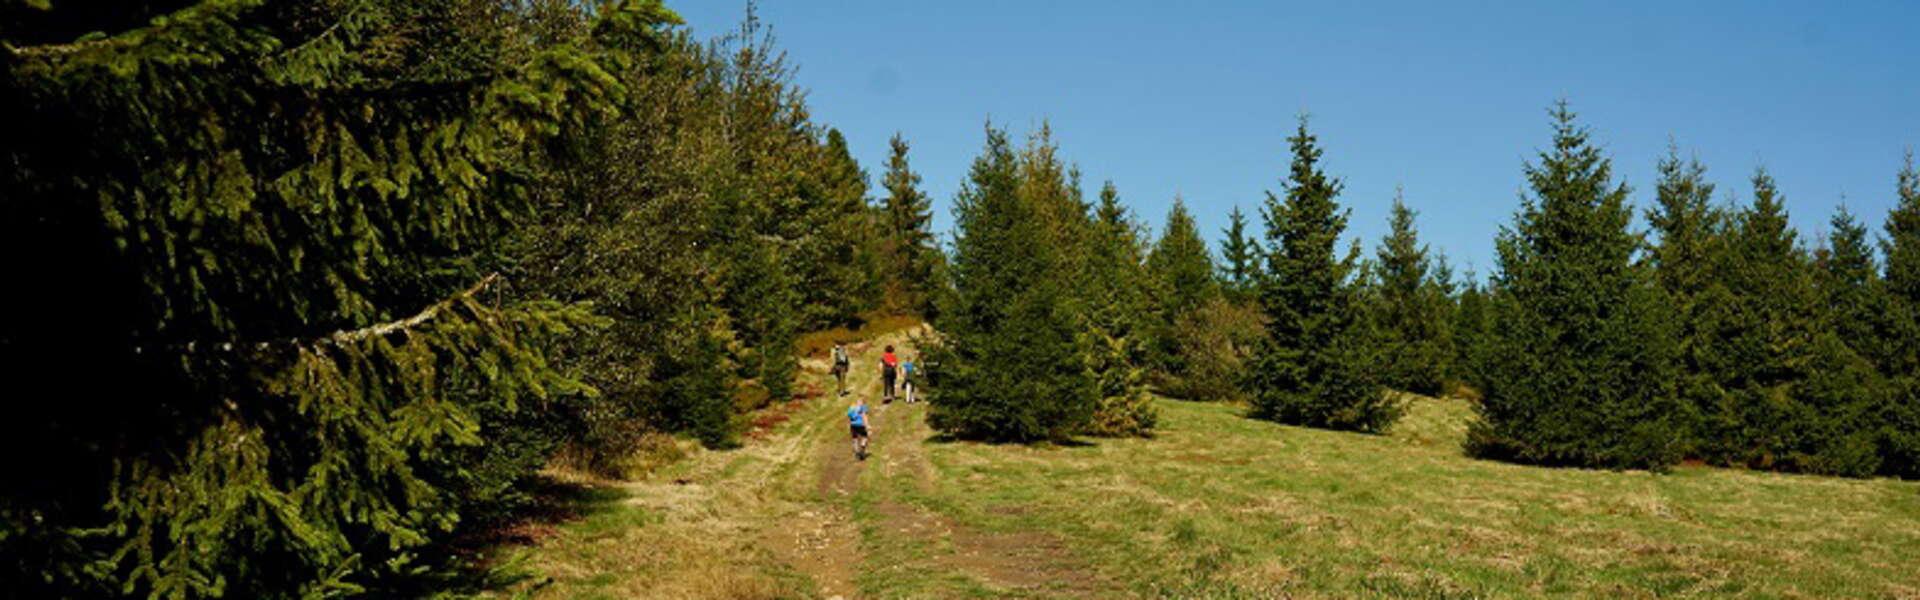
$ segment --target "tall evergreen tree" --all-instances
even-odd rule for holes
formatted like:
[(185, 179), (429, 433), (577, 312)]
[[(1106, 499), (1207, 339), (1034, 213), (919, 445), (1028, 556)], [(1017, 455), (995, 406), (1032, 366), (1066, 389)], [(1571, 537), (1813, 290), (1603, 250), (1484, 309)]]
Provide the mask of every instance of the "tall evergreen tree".
[(1909, 150), (1897, 180), (1897, 202), (1885, 220), (1882, 247), (1886, 263), (1884, 279), (1888, 303), (1888, 317), (1880, 339), (1879, 369), (1891, 380), (1891, 396), (1881, 418), (1885, 424), (1882, 446), (1883, 471), (1909, 478), (1920, 478), (1920, 169)]
[(1476, 274), (1470, 271), (1453, 299), (1454, 306), (1450, 327), (1453, 336), (1454, 368), (1453, 378), (1468, 388), (1467, 394), (1477, 394), (1484, 389), (1484, 378), (1481, 374), (1480, 368), (1484, 361), (1480, 358), (1483, 348), (1487, 343), (1490, 313), (1490, 300), (1485, 286)]
[(1717, 394), (1709, 367), (1702, 362), (1716, 341), (1702, 327), (1706, 309), (1725, 299), (1723, 284), (1716, 276), (1716, 266), (1723, 252), (1726, 216), (1711, 200), (1715, 186), (1706, 179), (1706, 167), (1696, 160), (1681, 160), (1677, 146), (1669, 144), (1668, 154), (1656, 164), (1659, 175), (1654, 206), (1645, 213), (1657, 241), (1646, 255), (1659, 284), (1675, 311), (1675, 336), (1682, 412), (1679, 417), (1689, 432), (1689, 443), (1696, 443), (1707, 433), (1695, 430)]
[(1358, 249), (1341, 256), (1336, 248), (1348, 216), (1335, 202), (1342, 184), (1324, 173), (1319, 164), (1322, 153), (1303, 116), (1290, 142), (1293, 157), (1283, 199), (1269, 192), (1265, 204), (1267, 265), (1258, 285), (1260, 306), (1269, 320), (1267, 336), (1249, 367), (1248, 382), (1253, 398), (1253, 417), (1316, 427), (1377, 432), (1389, 427), (1404, 409), (1379, 386), (1352, 279)]
[(880, 287), (867, 201), (868, 176), (853, 157), (843, 135), (836, 129), (828, 129), (821, 144), (804, 146), (815, 163), (799, 168), (810, 180), (801, 188), (812, 200), (806, 213), (812, 221), (796, 243), (789, 262), (797, 263), (805, 314), (803, 321), (807, 326), (818, 327), (851, 323), (862, 310), (874, 308)]
[(1225, 237), (1222, 246), (1221, 278), (1225, 293), (1236, 301), (1249, 301), (1255, 296), (1255, 283), (1259, 280), (1260, 261), (1265, 254), (1257, 238), (1246, 230), (1247, 218), (1237, 205), (1230, 210), (1228, 225), (1223, 231)]
[(1884, 356), (1887, 352), (1880, 345), (1882, 332), (1889, 326), (1885, 321), (1889, 308), (1886, 301), (1878, 263), (1865, 226), (1843, 205), (1837, 208), (1829, 223), (1829, 236), (1816, 253), (1817, 279), (1833, 332), (1864, 357)]
[(1161, 292), (1158, 309), (1164, 314), (1171, 316), (1190, 312), (1219, 292), (1213, 260), (1191, 214), (1181, 198), (1176, 197), (1168, 213), (1162, 235), (1155, 243), (1146, 260), (1147, 269), (1155, 281), (1156, 289)]
[[(955, 290), (939, 321), (946, 345), (932, 351), (932, 360), (941, 364), (942, 382), (927, 419), (933, 429), (964, 437), (1018, 441), (1058, 439), (1083, 430), (1098, 400), (1098, 388), (1089, 376), (1080, 342), (1079, 316), (1068, 288), (1080, 282), (1065, 255), (1061, 205), (1077, 201), (1068, 197), (1069, 184), (1049, 142), (1032, 143), (1026, 151), (1015, 151), (1003, 130), (988, 127), (986, 144), (955, 199), (955, 238), (951, 274)], [(1029, 177), (1048, 178), (1043, 182), (1028, 181)]]
[(1146, 356), (1149, 320), (1148, 275), (1142, 266), (1144, 245), (1139, 228), (1119, 199), (1117, 189), (1109, 180), (1100, 191), (1089, 242), (1089, 289), (1099, 292), (1088, 299), (1087, 328), (1088, 366), (1100, 395), (1087, 432), (1107, 436), (1147, 434), (1158, 420), (1146, 389)]
[(1452, 358), (1448, 296), (1433, 272), (1434, 264), (1427, 247), (1419, 242), (1412, 210), (1405, 205), (1400, 192), (1396, 190), (1390, 216), (1390, 231), (1376, 251), (1372, 320), (1381, 337), (1381, 370), (1383, 384), (1393, 388), (1431, 396), (1442, 394)]
[(1625, 186), (1614, 183), (1610, 164), (1563, 101), (1551, 111), (1554, 124), (1553, 145), (1525, 168), (1531, 189), (1510, 227), (1502, 230), (1496, 242), (1500, 270), (1492, 282), (1491, 325), (1484, 347), (1477, 352), (1483, 397), (1469, 431), (1468, 448), (1476, 455), (1528, 462), (1609, 467), (1664, 467), (1680, 459), (1680, 429), (1673, 416), (1677, 408), (1672, 374), (1674, 349), (1667, 310), (1648, 270), (1633, 260), (1642, 240), (1628, 229), (1632, 217)]
[(884, 216), (883, 268), (888, 269), (884, 279), (888, 286), (886, 293), (892, 308), (931, 316), (933, 292), (942, 285), (938, 280), (942, 258), (931, 228), (931, 200), (918, 188), (922, 177), (911, 169), (908, 157), (910, 146), (900, 133), (896, 133), (889, 141), (889, 155), (882, 183), (887, 193), (881, 208)]
[[(1753, 176), (1754, 202), (1737, 214), (1717, 275), (1728, 293), (1703, 311), (1703, 328), (1713, 343), (1702, 349), (1701, 360), (1718, 392), (1715, 404), (1706, 407), (1704, 452), (1714, 461), (1757, 467), (1858, 475), (1872, 472), (1878, 465), (1864, 422), (1875, 385), (1858, 379), (1873, 374), (1824, 324), (1820, 312), (1823, 303), (1811, 264), (1788, 223), (1784, 202), (1771, 176), (1762, 168)], [(1845, 370), (1854, 381), (1845, 386), (1832, 375)]]
[(1170, 393), (1181, 388), (1180, 381), (1188, 375), (1189, 360), (1205, 358), (1184, 356), (1178, 347), (1174, 327), (1220, 293), (1212, 258), (1192, 216), (1181, 198), (1176, 197), (1168, 213), (1161, 237), (1156, 241), (1146, 260), (1146, 270), (1154, 300), (1151, 356), (1159, 386)]
[(374, 594), (441, 567), (431, 546), (525, 471), (518, 457), (493, 462), (526, 404), (579, 390), (549, 363), (545, 335), (588, 323), (581, 310), (502, 297), (503, 284), (480, 267), (496, 258), (501, 232), (528, 206), (522, 174), (543, 160), (543, 147), (623, 96), (605, 45), (656, 38), (673, 15), (650, 1), (615, 5), (539, 44), (522, 36), (538, 23), (512, 5), (444, 0), (132, 3), (121, 10), (58, 4), (47, 13), (11, 5), (0, 18), (0, 103), (9, 115), (8, 134), (0, 137), (0, 244), (6, 281), (35, 293), (8, 295), (0, 327), (0, 358), (15, 373), (73, 388), (60, 402), (35, 403), (0, 423), (0, 441), (11, 455), (42, 458), (6, 461), (0, 501), (0, 586), (22, 597), (315, 597)]

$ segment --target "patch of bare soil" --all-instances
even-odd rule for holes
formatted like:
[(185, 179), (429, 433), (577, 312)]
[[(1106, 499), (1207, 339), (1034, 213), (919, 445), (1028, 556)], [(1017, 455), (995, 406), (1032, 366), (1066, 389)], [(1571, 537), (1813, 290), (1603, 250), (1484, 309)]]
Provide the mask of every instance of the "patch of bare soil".
[(1097, 574), (1056, 536), (1040, 531), (993, 532), (964, 526), (948, 518), (901, 503), (888, 501), (876, 505), (876, 511), (882, 518), (881, 527), (889, 534), (929, 540), (945, 540), (952, 551), (934, 558), (939, 568), (972, 576), (994, 587), (1011, 591), (1070, 597), (1109, 597), (1120, 593), (1112, 583)]
[(846, 510), (839, 506), (822, 510), (803, 510), (780, 520), (785, 526), (764, 530), (764, 541), (783, 561), (812, 578), (822, 598), (857, 598), (857, 589), (854, 583), (855, 567), (860, 559), (857, 530)]

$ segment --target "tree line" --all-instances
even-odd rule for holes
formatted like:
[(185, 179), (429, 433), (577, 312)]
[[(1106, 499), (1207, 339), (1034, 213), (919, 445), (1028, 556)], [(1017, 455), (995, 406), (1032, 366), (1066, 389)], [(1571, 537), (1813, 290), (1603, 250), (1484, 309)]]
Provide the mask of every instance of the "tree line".
[(0, 111), (10, 116), (0, 188), (0, 361), (13, 376), (15, 418), (0, 421), (6, 460), (0, 497), (0, 587), (31, 597), (262, 597), (426, 594), (462, 584), (458, 545), (527, 504), (537, 470), (554, 462), (616, 475), (647, 433), (686, 435), (718, 448), (735, 444), (746, 412), (795, 395), (797, 336), (877, 314), (924, 314), (942, 333), (927, 357), (937, 379), (930, 424), (951, 436), (1016, 441), (1151, 435), (1157, 422), (1150, 395), (1245, 402), (1254, 417), (1334, 429), (1382, 432), (1404, 411), (1404, 392), (1479, 396), (1469, 449), (1482, 456), (1549, 464), (1658, 468), (1688, 457), (1755, 468), (1915, 477), (1920, 453), (1920, 177), (1909, 163), (1879, 248), (1851, 214), (1835, 215), (1832, 235), (1812, 249), (1787, 226), (1779, 189), (1760, 171), (1750, 206), (1715, 205), (1703, 166), (1669, 156), (1642, 233), (1608, 162), (1564, 108), (1556, 113), (1554, 145), (1526, 168), (1532, 192), (1498, 242), (1500, 262), (1490, 281), (1462, 278), (1418, 240), (1413, 211), (1396, 203), (1391, 232), (1370, 258), (1339, 242), (1347, 223), (1340, 180), (1321, 168), (1322, 146), (1303, 121), (1292, 137), (1288, 174), (1259, 207), (1260, 232), (1235, 208), (1217, 261), (1180, 199), (1153, 236), (1108, 181), (1090, 195), (1045, 125), (1021, 141), (993, 125), (954, 202), (955, 235), (942, 249), (905, 138), (895, 136), (876, 190), (839, 133), (812, 119), (788, 63), (750, 13), (738, 32), (703, 43), (657, 0), (485, 2), (450, 0), (151, 0), (113, 11), (34, 1), (0, 4)]
[(1171, 397), (1245, 402), (1253, 418), (1331, 429), (1381, 433), (1404, 413), (1409, 394), (1469, 396), (1476, 411), (1465, 446), (1475, 456), (1543, 465), (1663, 469), (1688, 458), (1726, 466), (1838, 475), (1920, 478), (1920, 177), (1911, 157), (1897, 175), (1897, 200), (1877, 241), (1845, 206), (1832, 215), (1830, 234), (1810, 243), (1789, 227), (1783, 193), (1763, 167), (1751, 174), (1748, 200), (1718, 201), (1704, 166), (1672, 149), (1660, 163), (1644, 230), (1636, 230), (1631, 192), (1564, 102), (1552, 110), (1552, 144), (1524, 166), (1529, 192), (1496, 240), (1498, 263), (1490, 278), (1458, 277), (1444, 256), (1419, 241), (1414, 212), (1395, 194), (1387, 233), (1368, 258), (1357, 242), (1341, 246), (1349, 212), (1339, 204), (1343, 183), (1320, 166), (1324, 149), (1303, 118), (1289, 141), (1291, 160), (1278, 192), (1269, 192), (1259, 208), (1262, 234), (1237, 207), (1230, 213), (1217, 261), (1205, 247), (1183, 202), (1176, 200), (1157, 241), (1138, 234), (1109, 182), (1095, 203), (1083, 201), (1077, 170), (1061, 167), (1050, 131), (1044, 126), (1017, 149), (994, 127), (956, 200), (951, 304), (940, 311), (944, 371), (930, 420), (936, 428), (958, 436), (1018, 441), (1151, 433), (1151, 406), (1132, 402), (1144, 388)]
[(903, 140), (896, 138), (878, 203), (841, 134), (812, 120), (789, 65), (751, 14), (738, 32), (703, 43), (657, 0), (488, 2), (452, 0), (166, 0), (102, 11), (80, 2), (0, 4), (0, 107), (8, 116), (0, 200), (0, 276), (8, 282), (0, 324), (0, 358), (14, 382), (15, 414), (0, 426), (7, 455), (0, 494), (0, 588), (28, 597), (238, 598), (423, 595), (464, 585), (458, 539), (479, 535), (527, 503), (537, 469), (554, 462), (615, 474), (649, 431), (691, 436), (717, 448), (734, 444), (745, 412), (794, 395), (796, 336), (880, 313), (930, 313), (945, 269)]

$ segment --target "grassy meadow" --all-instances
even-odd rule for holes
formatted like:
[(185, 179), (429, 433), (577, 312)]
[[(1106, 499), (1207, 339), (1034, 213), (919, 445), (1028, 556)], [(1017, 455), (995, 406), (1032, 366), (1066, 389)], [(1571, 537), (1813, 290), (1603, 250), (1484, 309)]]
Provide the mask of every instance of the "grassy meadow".
[[(634, 482), (595, 482), (575, 518), (544, 526), (533, 545), (510, 549), (501, 564), (524, 578), (500, 591), (549, 598), (702, 597), (1201, 597), (1413, 597), (1417, 598), (1632, 597), (1920, 598), (1920, 484), (1683, 467), (1666, 474), (1535, 468), (1468, 459), (1458, 449), (1471, 408), (1465, 401), (1420, 399), (1390, 435), (1372, 436), (1288, 427), (1244, 418), (1236, 406), (1161, 400), (1162, 425), (1154, 439), (1094, 440), (1062, 446), (991, 445), (938, 439), (924, 425), (925, 404), (878, 407), (873, 459), (857, 464), (847, 455), (842, 403), (826, 397), (791, 406), (778, 424), (738, 451), (700, 452)], [(870, 393), (875, 375), (860, 366), (878, 350), (856, 346), (855, 388)]]

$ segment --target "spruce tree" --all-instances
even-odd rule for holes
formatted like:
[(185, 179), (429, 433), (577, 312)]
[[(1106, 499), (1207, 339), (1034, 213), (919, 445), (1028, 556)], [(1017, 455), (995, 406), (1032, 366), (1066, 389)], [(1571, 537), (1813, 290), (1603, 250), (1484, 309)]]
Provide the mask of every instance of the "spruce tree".
[(1168, 213), (1161, 237), (1156, 241), (1146, 261), (1147, 269), (1156, 283), (1156, 289), (1161, 292), (1158, 310), (1169, 316), (1183, 314), (1191, 311), (1218, 293), (1218, 285), (1214, 273), (1214, 263), (1191, 214), (1180, 197), (1176, 197)]
[[(1061, 205), (1071, 201), (1068, 181), (1054, 156), (1050, 141), (1032, 144), (1026, 151), (1015, 151), (1004, 131), (988, 126), (986, 144), (955, 199), (955, 234), (951, 273), (954, 291), (938, 322), (945, 344), (929, 353), (931, 361), (939, 363), (943, 378), (928, 415), (930, 427), (960, 437), (1013, 441), (1059, 439), (1084, 430), (1100, 393), (1087, 371), (1076, 310), (1068, 288), (1079, 282), (1065, 256)], [(1050, 181), (1031, 182), (1028, 177), (1044, 177)]]
[(1376, 253), (1371, 318), (1380, 335), (1382, 383), (1392, 388), (1430, 396), (1443, 394), (1452, 356), (1449, 316), (1448, 295), (1433, 273), (1434, 264), (1427, 247), (1419, 242), (1414, 221), (1415, 213), (1405, 205), (1400, 192), (1396, 191), (1391, 211), (1389, 234), (1382, 240)]
[(1139, 228), (1120, 201), (1116, 187), (1109, 180), (1100, 191), (1089, 243), (1089, 289), (1099, 293), (1089, 298), (1085, 344), (1089, 346), (1088, 367), (1098, 391), (1098, 400), (1087, 433), (1108, 436), (1145, 435), (1157, 424), (1157, 414), (1146, 391), (1146, 350), (1149, 320), (1148, 275), (1143, 266), (1144, 245)]
[(1230, 210), (1228, 226), (1223, 230), (1224, 237), (1222, 248), (1221, 279), (1225, 293), (1238, 303), (1253, 299), (1255, 285), (1259, 278), (1260, 261), (1265, 254), (1257, 238), (1246, 231), (1247, 218), (1237, 205)]
[(1883, 472), (1910, 478), (1920, 478), (1920, 166), (1916, 166), (1913, 153), (1909, 151), (1897, 178), (1896, 203), (1886, 219), (1881, 244), (1886, 263), (1884, 279), (1888, 305), (1886, 326), (1879, 338), (1880, 356), (1876, 359), (1880, 370), (1890, 381), (1890, 397), (1880, 417), (1884, 425), (1882, 446)]
[(1669, 313), (1648, 269), (1633, 260), (1642, 240), (1628, 229), (1632, 218), (1626, 187), (1613, 181), (1610, 161), (1590, 141), (1590, 132), (1576, 123), (1574, 115), (1562, 101), (1551, 112), (1554, 128), (1553, 145), (1524, 169), (1530, 186), (1512, 226), (1503, 229), (1496, 241), (1499, 269), (1493, 281), (1490, 326), (1483, 347), (1476, 352), (1483, 397), (1469, 431), (1468, 449), (1476, 455), (1524, 462), (1618, 468), (1664, 467), (1680, 459), (1682, 430), (1675, 421), (1674, 352)]
[(581, 389), (549, 363), (548, 336), (594, 323), (577, 307), (513, 300), (507, 282), (481, 268), (497, 259), (502, 230), (527, 209), (525, 169), (542, 162), (545, 145), (616, 105), (622, 94), (608, 49), (622, 40), (657, 39), (672, 15), (653, 2), (613, 5), (542, 44), (522, 37), (536, 22), (504, 4), (440, 1), (135, 3), (123, 12), (84, 7), (5, 11), (0, 93), (10, 131), (0, 138), (0, 244), (6, 281), (34, 293), (9, 294), (0, 326), (0, 359), (20, 373), (73, 388), (58, 402), (35, 402), (0, 425), (7, 452), (41, 459), (7, 461), (0, 493), (0, 586), (24, 597), (314, 597), (371, 594), (446, 567), (432, 546), (527, 471), (524, 462), (495, 463), (493, 452), (528, 434), (506, 418)]
[(1266, 338), (1249, 366), (1248, 387), (1253, 397), (1252, 417), (1308, 426), (1372, 432), (1384, 431), (1404, 411), (1401, 403), (1385, 394), (1376, 377), (1370, 341), (1366, 338), (1353, 280), (1357, 249), (1342, 256), (1336, 248), (1348, 215), (1335, 203), (1342, 184), (1324, 173), (1319, 164), (1322, 153), (1303, 116), (1290, 142), (1293, 157), (1283, 199), (1269, 191), (1265, 203), (1267, 265), (1259, 278), (1259, 303), (1269, 322)]
[(1176, 197), (1168, 213), (1161, 237), (1155, 242), (1146, 262), (1149, 286), (1153, 290), (1154, 312), (1152, 359), (1160, 385), (1169, 392), (1177, 392), (1183, 387), (1180, 383), (1188, 374), (1189, 360), (1206, 358), (1184, 356), (1177, 347), (1175, 327), (1220, 293), (1213, 262), (1192, 216), (1181, 198)]
[(1878, 344), (1888, 309), (1875, 251), (1868, 238), (1868, 228), (1843, 204), (1837, 208), (1829, 223), (1828, 237), (1816, 253), (1817, 280), (1829, 314), (1834, 332), (1864, 357), (1878, 357), (1886, 353)]
[(888, 269), (883, 279), (889, 285), (886, 294), (892, 307), (899, 310), (931, 316), (932, 298), (941, 285), (938, 279), (942, 257), (931, 229), (931, 200), (919, 189), (920, 175), (912, 170), (908, 158), (910, 146), (900, 133), (896, 133), (890, 140), (888, 161), (882, 184), (887, 193), (882, 206), (884, 229), (882, 235), (885, 242), (883, 268)]
[(816, 163), (800, 169), (810, 177), (802, 192), (814, 199), (806, 213), (812, 221), (794, 246), (795, 252), (789, 255), (799, 266), (799, 277), (806, 314), (802, 322), (814, 328), (853, 323), (859, 313), (877, 306), (880, 283), (866, 193), (868, 188), (866, 173), (853, 158), (843, 135), (836, 129), (828, 129), (821, 144), (802, 146)]
[(1663, 291), (1674, 310), (1680, 396), (1683, 410), (1679, 417), (1689, 432), (1689, 443), (1699, 443), (1706, 432), (1696, 431), (1701, 417), (1714, 403), (1713, 375), (1702, 361), (1716, 341), (1702, 327), (1706, 309), (1725, 299), (1725, 290), (1715, 270), (1723, 250), (1726, 216), (1712, 201), (1715, 186), (1706, 179), (1706, 167), (1696, 160), (1681, 160), (1677, 146), (1670, 144), (1667, 155), (1656, 164), (1659, 175), (1654, 206), (1646, 212), (1646, 218), (1657, 240), (1646, 256)]
[(1453, 349), (1454, 379), (1468, 388), (1467, 393), (1477, 396), (1484, 388), (1484, 378), (1480, 370), (1483, 361), (1480, 357), (1488, 335), (1490, 312), (1489, 306), (1490, 302), (1485, 286), (1476, 274), (1469, 270), (1464, 284), (1460, 286), (1452, 301), (1454, 305), (1450, 326), (1453, 337)]
[(1765, 468), (1857, 475), (1871, 473), (1878, 465), (1864, 422), (1872, 403), (1871, 369), (1825, 326), (1821, 313), (1824, 303), (1810, 262), (1788, 222), (1783, 199), (1770, 175), (1762, 168), (1752, 178), (1754, 201), (1736, 216), (1717, 274), (1728, 294), (1702, 311), (1702, 327), (1713, 343), (1702, 349), (1701, 363), (1712, 376), (1716, 403), (1705, 407), (1703, 452), (1715, 462)]

